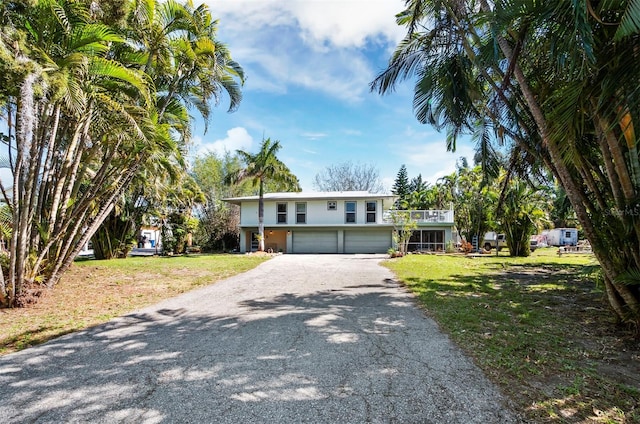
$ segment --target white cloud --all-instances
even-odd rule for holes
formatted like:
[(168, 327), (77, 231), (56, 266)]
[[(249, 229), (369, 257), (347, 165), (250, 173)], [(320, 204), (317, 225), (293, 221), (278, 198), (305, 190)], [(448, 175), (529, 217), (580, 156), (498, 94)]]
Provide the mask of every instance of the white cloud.
[(289, 82), (314, 91), (325, 93), (330, 96), (352, 103), (362, 101), (369, 89), (368, 84), (374, 77), (374, 73), (365, 57), (361, 53), (354, 50), (334, 50), (328, 53), (309, 56), (301, 63), (291, 62), (291, 67), (296, 70), (290, 75)]
[(440, 138), (435, 140), (431, 137), (431, 141), (421, 141), (413, 140), (409, 143), (404, 145), (399, 154), (401, 156), (402, 162), (406, 164), (408, 172), (411, 179), (421, 173), (423, 180), (433, 184), (440, 178), (450, 174), (455, 171), (457, 160), (461, 157), (466, 157), (472, 164), (474, 155), (474, 150), (472, 145), (468, 143), (458, 143), (457, 148), (455, 152), (447, 151), (445, 138), (441, 135)]
[(217, 140), (210, 143), (206, 142), (202, 142), (198, 150), (198, 154), (201, 155), (211, 152), (222, 155), (226, 152), (234, 152), (237, 150), (243, 150), (247, 151), (251, 149), (254, 140), (244, 127), (236, 127), (229, 129), (226, 133), (226, 138)]
[(285, 2), (278, 0), (208, 0), (214, 17), (220, 18), (220, 40), (229, 45), (233, 57), (244, 67), (247, 77), (245, 89), (282, 94), (287, 93), (290, 86), (310, 89), (349, 102), (361, 102), (376, 71), (372, 67), (362, 48), (367, 42), (380, 46), (395, 46), (404, 33), (403, 29), (395, 24), (395, 14), (403, 9), (403, 0), (340, 0), (292, 0)]
[(317, 46), (327, 44), (338, 47), (362, 47), (367, 40), (376, 42), (399, 41), (404, 34), (402, 29), (395, 24), (395, 15), (403, 9), (403, 1), (382, 0), (377, 1), (367, 0), (330, 1), (293, 1), (289, 3), (292, 11), (303, 31), (305, 37), (311, 45)]
[(318, 132), (306, 132), (301, 134), (300, 133), (301, 137), (307, 138), (311, 140), (316, 140), (327, 137), (328, 135), (329, 134)]
[(298, 27), (303, 37), (311, 47), (322, 49), (329, 45), (343, 48), (362, 47), (366, 41), (397, 43), (406, 32), (395, 23), (395, 15), (404, 8), (404, 0), (289, 0), (285, 2), (281, 0), (209, 0), (213, 16), (222, 18), (226, 25), (234, 25), (243, 32), (259, 33), (267, 27), (287, 26)]

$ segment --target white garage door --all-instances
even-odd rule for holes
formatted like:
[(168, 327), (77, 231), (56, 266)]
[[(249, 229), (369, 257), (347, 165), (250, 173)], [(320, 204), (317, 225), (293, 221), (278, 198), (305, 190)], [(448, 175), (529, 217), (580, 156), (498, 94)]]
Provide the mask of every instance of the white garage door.
[(293, 239), (293, 253), (337, 253), (337, 231), (310, 231), (306, 232), (294, 231), (292, 235)]
[(353, 230), (351, 231), (345, 231), (344, 247), (345, 253), (386, 253), (388, 249), (392, 246), (392, 237), (391, 230), (380, 230), (376, 231), (366, 230), (359, 231)]

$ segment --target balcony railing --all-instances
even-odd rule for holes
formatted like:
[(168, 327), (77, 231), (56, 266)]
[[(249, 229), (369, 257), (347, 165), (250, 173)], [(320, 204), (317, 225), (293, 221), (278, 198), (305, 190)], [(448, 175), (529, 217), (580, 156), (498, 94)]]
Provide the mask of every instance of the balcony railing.
[(409, 213), (411, 219), (418, 223), (454, 223), (454, 210), (409, 210), (407, 211), (386, 211), (383, 217), (383, 221), (387, 223), (394, 223), (393, 214), (402, 213)]

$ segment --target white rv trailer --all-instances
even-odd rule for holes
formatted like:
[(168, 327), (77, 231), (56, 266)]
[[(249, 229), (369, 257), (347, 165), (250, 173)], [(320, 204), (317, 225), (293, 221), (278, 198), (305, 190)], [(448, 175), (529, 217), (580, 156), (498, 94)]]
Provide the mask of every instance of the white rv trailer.
[(546, 234), (547, 240), (547, 244), (550, 246), (576, 246), (578, 242), (578, 230), (575, 228), (557, 228), (551, 230)]

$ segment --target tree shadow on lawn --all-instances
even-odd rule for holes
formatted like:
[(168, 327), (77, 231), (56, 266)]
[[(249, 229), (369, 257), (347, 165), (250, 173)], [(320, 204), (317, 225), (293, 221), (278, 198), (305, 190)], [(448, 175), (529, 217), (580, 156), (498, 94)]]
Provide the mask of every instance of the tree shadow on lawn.
[(485, 422), (515, 422), (492, 389), (472, 365), (415, 306), (413, 299), (397, 289), (391, 280), (303, 295), (289, 293), (271, 298), (250, 300), (231, 306), (230, 313), (207, 312), (207, 306), (221, 311), (219, 304), (194, 305), (204, 291), (191, 292), (185, 296), (178, 307), (170, 301), (160, 310), (145, 310), (84, 331), (63, 337), (42, 345), (0, 358), (0, 397), (3, 401), (3, 420), (10, 422), (279, 422), (309, 421), (318, 422), (369, 422), (378, 420), (393, 421), (479, 422), (477, 417), (484, 417)]
[(43, 343), (52, 338), (52, 334), (55, 334), (55, 337), (59, 337), (71, 333), (77, 330), (71, 329), (62, 329), (57, 326), (49, 325), (51, 326), (41, 326), (37, 328), (18, 333), (10, 337), (0, 339), (1, 343), (0, 351), (7, 349), (15, 350), (19, 350)]
[[(580, 422), (584, 420), (608, 419), (612, 422), (640, 422), (640, 345), (629, 329), (617, 327), (602, 292), (592, 278), (598, 267), (549, 263), (508, 265), (496, 263), (488, 274), (474, 275), (452, 275), (440, 280), (425, 278), (411, 278), (406, 282), (408, 287), (417, 294), (429, 312), (464, 350), (468, 352), (492, 379), (500, 384), (532, 419), (553, 422)], [(620, 418), (620, 411), (626, 412), (626, 418)], [(557, 418), (548, 417), (551, 410)]]

